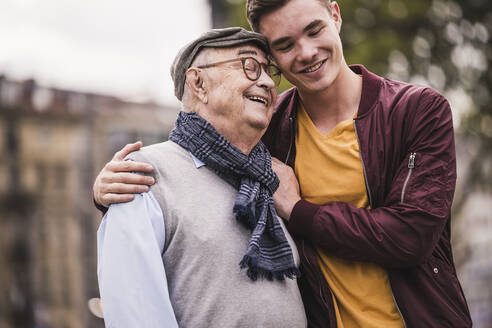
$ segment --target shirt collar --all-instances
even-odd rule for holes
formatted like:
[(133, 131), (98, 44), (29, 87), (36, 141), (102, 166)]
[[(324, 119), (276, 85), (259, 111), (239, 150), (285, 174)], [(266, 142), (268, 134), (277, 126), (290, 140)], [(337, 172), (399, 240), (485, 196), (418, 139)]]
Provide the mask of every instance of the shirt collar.
[(206, 164), (195, 156), (190, 152), (190, 154), (195, 164), (196, 168), (199, 168), (206, 165)]

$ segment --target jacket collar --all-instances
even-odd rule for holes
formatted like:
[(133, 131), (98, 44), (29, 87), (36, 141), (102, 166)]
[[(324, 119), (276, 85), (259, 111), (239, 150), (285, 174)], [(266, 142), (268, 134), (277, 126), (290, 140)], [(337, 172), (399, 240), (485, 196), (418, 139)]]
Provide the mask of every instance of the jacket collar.
[(363, 80), (361, 97), (358, 111), (357, 118), (359, 118), (363, 116), (370, 111), (375, 105), (378, 100), (383, 81), (383, 78), (369, 71), (362, 65), (351, 65), (350, 68), (357, 74), (362, 75)]

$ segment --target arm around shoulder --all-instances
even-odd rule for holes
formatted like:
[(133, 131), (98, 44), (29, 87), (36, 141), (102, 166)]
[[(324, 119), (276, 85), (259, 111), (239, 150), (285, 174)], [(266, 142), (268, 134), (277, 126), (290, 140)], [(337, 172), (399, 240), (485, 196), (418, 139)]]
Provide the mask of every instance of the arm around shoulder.
[(111, 161), (106, 164), (95, 179), (93, 187), (93, 201), (97, 209), (103, 213), (107, 212), (107, 208), (110, 204), (126, 202), (130, 201), (134, 199), (134, 194), (138, 193), (147, 192), (148, 186), (153, 185), (154, 181), (151, 177), (143, 176), (132, 172), (142, 172), (146, 173), (154, 171), (152, 166), (146, 163), (138, 162), (124, 161), (125, 157), (132, 152), (139, 150), (142, 145), (141, 141), (133, 144), (128, 144), (114, 155)]

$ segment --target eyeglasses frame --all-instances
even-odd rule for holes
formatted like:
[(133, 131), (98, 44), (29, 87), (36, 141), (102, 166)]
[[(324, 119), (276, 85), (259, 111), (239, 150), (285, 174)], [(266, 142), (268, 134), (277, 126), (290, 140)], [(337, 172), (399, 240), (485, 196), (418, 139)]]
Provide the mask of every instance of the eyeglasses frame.
[[(202, 69), (213, 67), (223, 64), (237, 61), (241, 61), (242, 65), (243, 72), (248, 79), (252, 81), (257, 81), (261, 76), (262, 69), (274, 82), (275, 86), (277, 86), (280, 84), (281, 76), (281, 72), (279, 68), (275, 65), (270, 62), (268, 64), (262, 63), (253, 57), (247, 56), (249, 57), (239, 57), (227, 60), (211, 63), (203, 65), (197, 66), (197, 68)], [(245, 61), (250, 59), (256, 62), (261, 69), (256, 72), (257, 77), (253, 79), (247, 74), (245, 66)], [(278, 74), (273, 74), (279, 77), (277, 83), (269, 73), (268, 67), (269, 68), (273, 66)]]

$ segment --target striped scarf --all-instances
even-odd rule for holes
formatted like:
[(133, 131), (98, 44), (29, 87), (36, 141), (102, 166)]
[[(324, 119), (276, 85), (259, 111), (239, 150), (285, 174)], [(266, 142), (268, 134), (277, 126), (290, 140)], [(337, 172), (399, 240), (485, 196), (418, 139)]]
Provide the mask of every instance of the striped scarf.
[(246, 253), (240, 263), (241, 268), (247, 267), (247, 274), (250, 279), (255, 280), (260, 276), (270, 280), (275, 279), (282, 280), (286, 277), (293, 278), (300, 274), (294, 263), (292, 250), (277, 217), (272, 197), (279, 185), (279, 181), (271, 167), (271, 157), (266, 147), (261, 141), (256, 145), (248, 156), (234, 146), (215, 130), (213, 126), (196, 113), (186, 113), (181, 111), (178, 116), (175, 127), (171, 133), (169, 139), (191, 152), (195, 156), (202, 161), (220, 177), (238, 190), (233, 209), (237, 220), (251, 229), (252, 233)]

